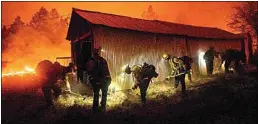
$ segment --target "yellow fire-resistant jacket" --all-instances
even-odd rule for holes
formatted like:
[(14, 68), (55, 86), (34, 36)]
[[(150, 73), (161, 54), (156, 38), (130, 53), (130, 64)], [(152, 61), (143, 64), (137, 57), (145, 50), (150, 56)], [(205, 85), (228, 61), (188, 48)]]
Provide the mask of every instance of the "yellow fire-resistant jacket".
[(178, 62), (174, 62), (173, 59), (174, 58), (170, 58), (168, 61), (171, 69), (171, 75), (176, 75), (180, 73), (183, 73), (185, 71), (185, 67), (184, 63), (180, 58)]

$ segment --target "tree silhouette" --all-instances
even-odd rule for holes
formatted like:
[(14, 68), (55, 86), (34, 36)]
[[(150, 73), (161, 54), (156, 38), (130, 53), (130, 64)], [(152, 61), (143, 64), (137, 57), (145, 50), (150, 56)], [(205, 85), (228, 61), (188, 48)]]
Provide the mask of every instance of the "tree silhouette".
[(30, 26), (37, 30), (37, 31), (42, 33), (44, 35), (48, 37), (52, 42), (57, 44), (61, 42), (64, 38), (65, 37), (64, 34), (65, 34), (67, 29), (68, 23), (69, 20), (60, 16), (59, 12), (54, 8), (50, 11), (47, 10), (43, 7), (41, 7), (38, 12), (35, 13), (32, 18), (30, 22)]
[(14, 22), (10, 25), (9, 29), (8, 27), (4, 25), (1, 29), (2, 39), (2, 52), (6, 51), (7, 48), (8, 50), (8, 45), (10, 41), (9, 42), (8, 37), (12, 35), (17, 34), (20, 30), (21, 29), (25, 26), (24, 22), (22, 21), (20, 16), (17, 16), (14, 20)]
[(157, 20), (158, 18), (157, 14), (154, 12), (152, 5), (149, 5), (148, 10), (143, 12), (142, 14), (142, 18), (144, 19), (153, 20)]
[(9, 34), (9, 32), (8, 28), (4, 25), (1, 29), (1, 33), (2, 37), (1, 36), (2, 40), (3, 40), (7, 38)]
[(234, 29), (243, 33), (251, 32), (252, 33), (257, 37), (257, 42), (258, 40), (257, 34), (258, 36), (258, 2), (256, 1), (252, 1), (254, 2), (244, 2), (242, 5), (235, 7), (235, 13), (233, 13), (228, 24), (228, 26)]
[(51, 13), (49, 13), (51, 18), (59, 18), (60, 16), (60, 15), (56, 9), (54, 8), (49, 12)]
[(1, 29), (1, 33), (2, 37), (1, 35), (2, 41), (2, 52), (3, 52), (7, 49), (8, 45), (8, 41), (7, 43), (6, 39), (10, 34), (9, 29), (4, 25)]
[(46, 23), (46, 21), (49, 17), (49, 12), (43, 7), (41, 7), (39, 11), (34, 14), (29, 24), (30, 26), (36, 29), (39, 29), (46, 26), (44, 26)]
[(18, 32), (20, 28), (21, 29), (24, 25), (24, 22), (22, 21), (20, 16), (17, 16), (12, 24), (10, 25), (9, 32), (14, 34)]

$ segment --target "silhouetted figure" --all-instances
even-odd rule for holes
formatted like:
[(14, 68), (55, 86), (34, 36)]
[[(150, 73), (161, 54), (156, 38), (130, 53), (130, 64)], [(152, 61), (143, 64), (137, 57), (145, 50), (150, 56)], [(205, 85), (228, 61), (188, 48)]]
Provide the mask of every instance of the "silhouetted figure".
[(104, 58), (100, 56), (101, 48), (100, 46), (95, 46), (94, 50), (93, 51), (93, 58), (92, 58), (87, 62), (86, 66), (86, 70), (89, 76), (89, 81), (93, 88), (94, 96), (93, 100), (93, 104), (92, 109), (94, 114), (98, 110), (99, 102), (99, 94), (100, 90), (102, 91), (101, 108), (102, 112), (106, 110), (106, 105), (108, 88), (111, 83), (111, 78), (107, 62)]
[(44, 61), (39, 62), (36, 68), (36, 74), (41, 84), (43, 95), (44, 93), (44, 97), (47, 104), (47, 106), (49, 106), (53, 105), (53, 102), (51, 96), (52, 92), (51, 91), (53, 90), (55, 98), (57, 98), (61, 93), (61, 88), (56, 85), (58, 79), (63, 80), (65, 79), (66, 72), (67, 73), (71, 71), (71, 67), (70, 66), (66, 67), (59, 64), (61, 63), (55, 62), (54, 65), (51, 61), (47, 60), (42, 60)]
[(241, 72), (241, 63), (244, 62), (245, 62), (245, 53), (242, 52), (238, 50), (232, 49), (227, 49), (223, 55), (222, 53), (222, 64), (225, 60), (225, 66), (224, 64), (225, 69), (225, 73), (230, 73), (229, 67), (231, 63), (232, 62), (234, 61), (235, 62), (234, 65), (235, 63), (234, 67), (235, 71), (239, 74), (241, 74), (242, 70)]
[(140, 88), (141, 100), (141, 101), (144, 105), (146, 102), (146, 93), (150, 82), (153, 77), (157, 78), (158, 74), (155, 70), (155, 66), (147, 64), (148, 63), (143, 63), (143, 65), (134, 65), (131, 69), (128, 65), (125, 71), (127, 74), (131, 74), (131, 72), (135, 81), (135, 83), (133, 87), (131, 88), (133, 89), (137, 89), (138, 86)]
[(53, 90), (55, 98), (57, 98), (61, 93), (61, 89), (60, 89), (55, 85), (56, 81), (56, 75), (52, 73), (54, 72), (53, 63), (51, 61), (47, 60), (42, 60), (44, 61), (39, 62), (36, 68), (36, 73), (39, 80), (41, 84), (42, 89), (47, 106), (49, 106), (53, 105), (53, 102), (51, 96), (51, 90)]
[(212, 75), (213, 71), (214, 58), (215, 54), (215, 48), (214, 47), (210, 47), (209, 50), (206, 51), (203, 57), (204, 61), (205, 59), (207, 72), (208, 75)]

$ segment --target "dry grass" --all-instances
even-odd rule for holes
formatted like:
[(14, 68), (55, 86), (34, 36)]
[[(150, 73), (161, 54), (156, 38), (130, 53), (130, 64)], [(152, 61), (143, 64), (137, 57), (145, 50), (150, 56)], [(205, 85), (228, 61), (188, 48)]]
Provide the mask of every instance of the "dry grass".
[(92, 99), (91, 95), (85, 98), (68, 94), (64, 94), (55, 101), (55, 108), (44, 108), (44, 102), (40, 90), (29, 90), (16, 92), (6, 91), (2, 96), (2, 114), (2, 123), (8, 124), (19, 123), (24, 123), (28, 124), (33, 123), (102, 123), (108, 122), (109, 123), (173, 123), (212, 123), (216, 124), (227, 123), (253, 123), (255, 122), (253, 118), (256, 117), (254, 105), (256, 99), (255, 94), (257, 94), (257, 82), (252, 78), (245, 76), (225, 75), (217, 75), (213, 77), (203, 77), (196, 79), (194, 83), (188, 85), (188, 97), (182, 97), (180, 93), (180, 88), (176, 91), (172, 89), (172, 84), (167, 82), (159, 82), (150, 84), (147, 96), (148, 101), (145, 106), (140, 103), (139, 90), (131, 91), (115, 92), (108, 95), (107, 112), (105, 116), (101, 114), (97, 116), (93, 116), (90, 109), (91, 107)]

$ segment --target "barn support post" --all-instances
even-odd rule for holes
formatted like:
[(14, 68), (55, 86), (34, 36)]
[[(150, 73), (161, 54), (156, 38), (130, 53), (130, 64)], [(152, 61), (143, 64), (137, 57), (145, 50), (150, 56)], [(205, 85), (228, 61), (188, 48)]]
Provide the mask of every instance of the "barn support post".
[(73, 57), (74, 59), (73, 54), (73, 49), (72, 40), (70, 43), (70, 49), (71, 49), (70, 53), (71, 59), (71, 61), (74, 65), (74, 61)]
[[(248, 56), (247, 60), (249, 60), (246, 62), (251, 63), (252, 63), (253, 59), (253, 49), (252, 45), (253, 43), (252, 38), (249, 32), (248, 34), (247, 32), (246, 37), (248, 49)], [(242, 42), (244, 42), (243, 40)]]
[(189, 56), (190, 56), (189, 51), (190, 50), (189, 46), (189, 42), (187, 36), (185, 39), (186, 51), (186, 55)]

